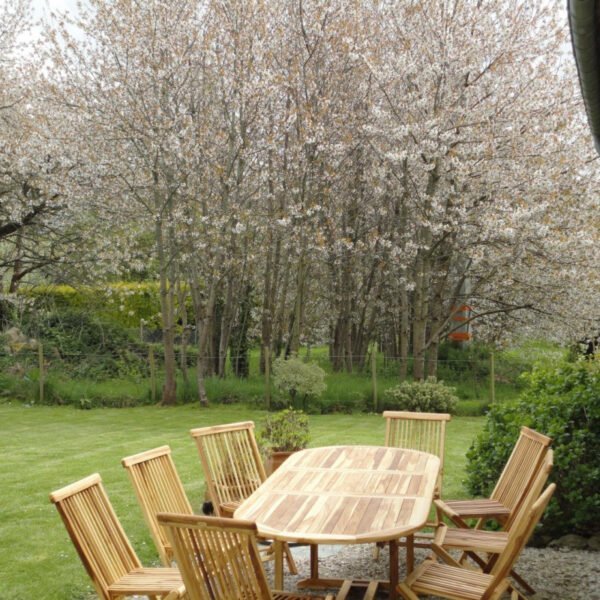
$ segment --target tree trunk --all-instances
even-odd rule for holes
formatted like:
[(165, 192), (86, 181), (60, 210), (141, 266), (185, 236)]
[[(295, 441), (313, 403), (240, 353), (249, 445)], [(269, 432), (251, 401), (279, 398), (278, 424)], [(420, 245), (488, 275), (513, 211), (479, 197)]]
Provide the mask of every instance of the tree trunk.
[(297, 274), (297, 283), (296, 296), (294, 306), (293, 320), (291, 324), (288, 351), (289, 355), (297, 356), (300, 346), (300, 337), (304, 311), (306, 279), (306, 268), (303, 253), (299, 260)]
[(399, 369), (399, 375), (402, 380), (406, 379), (408, 372), (408, 365), (410, 341), (410, 307), (407, 289), (403, 283), (400, 294), (400, 320), (399, 343), (399, 358), (400, 362)]
[(200, 405), (204, 407), (208, 406), (208, 399), (205, 386), (205, 377), (207, 369), (207, 361), (206, 353), (211, 330), (210, 323), (214, 310), (216, 293), (215, 289), (216, 285), (214, 281), (210, 282), (209, 286), (207, 302), (203, 301), (202, 293), (198, 281), (191, 281), (190, 286), (194, 308), (194, 313), (198, 338), (198, 350), (196, 376), (198, 391), (198, 397)]
[[(427, 325), (429, 314), (429, 300), (431, 292), (432, 231), (425, 226), (417, 236), (421, 246), (418, 252), (415, 267), (414, 319), (413, 326), (413, 354), (414, 358), (413, 371), (414, 380), (423, 380), (425, 375), (425, 360)], [(439, 183), (439, 160), (436, 160), (434, 168), (430, 173), (426, 193), (428, 197), (433, 196)]]
[(174, 289), (169, 280), (168, 274), (170, 262), (166, 255), (162, 220), (156, 219), (155, 233), (160, 275), (159, 286), (161, 313), (163, 326), (162, 330), (163, 334), (165, 378), (162, 393), (161, 405), (174, 405), (176, 401), (176, 358), (174, 344)]
[(249, 347), (248, 332), (250, 325), (252, 305), (252, 285), (246, 284), (239, 306), (238, 317), (235, 324), (231, 338), (231, 353), (232, 357), (231, 361), (234, 372), (237, 377), (246, 378), (249, 376)]
[(189, 388), (189, 378), (187, 360), (187, 348), (189, 341), (189, 333), (186, 303), (187, 293), (180, 281), (178, 287), (178, 305), (179, 319), (181, 323), (181, 340), (179, 357), (180, 355), (180, 369), (182, 374), (182, 378), (185, 386)]
[(17, 293), (20, 281), (23, 276), (22, 269), (22, 229), (19, 229), (16, 234), (15, 249), (15, 258), (13, 262), (13, 266), (11, 278), (8, 291), (11, 294)]
[(234, 308), (233, 304), (234, 290), (235, 285), (231, 278), (228, 278), (226, 296), (221, 318), (221, 322), (218, 349), (218, 360), (217, 375), (221, 378), (225, 377), (226, 364), (227, 354), (234, 315)]

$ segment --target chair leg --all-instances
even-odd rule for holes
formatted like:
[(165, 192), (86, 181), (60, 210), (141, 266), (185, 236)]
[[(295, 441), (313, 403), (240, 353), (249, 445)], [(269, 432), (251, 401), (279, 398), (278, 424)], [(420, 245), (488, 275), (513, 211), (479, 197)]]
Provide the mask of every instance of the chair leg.
[(510, 575), (511, 578), (520, 585), (521, 588), (529, 595), (534, 595), (536, 590), (530, 586), (515, 570), (511, 570)]
[(344, 581), (337, 595), (336, 596), (336, 600), (346, 600), (351, 590), (352, 586), (352, 580), (344, 580)]
[(418, 596), (404, 583), (400, 583), (397, 588), (397, 590), (400, 594), (405, 600), (418, 600)]
[[(286, 563), (287, 563), (290, 574), (294, 575), (298, 575), (297, 567), (294, 560), (293, 555), (288, 544), (284, 543), (283, 547), (283, 551)], [(274, 543), (272, 543), (267, 547), (260, 550), (262, 562), (273, 560), (274, 558)]]
[(374, 561), (378, 561), (380, 557), (381, 549), (384, 545), (384, 544), (380, 542), (376, 542), (373, 548), (373, 559)]
[(286, 542), (284, 545), (284, 553), (290, 574), (297, 575), (298, 573), (297, 567), (290, 548)]

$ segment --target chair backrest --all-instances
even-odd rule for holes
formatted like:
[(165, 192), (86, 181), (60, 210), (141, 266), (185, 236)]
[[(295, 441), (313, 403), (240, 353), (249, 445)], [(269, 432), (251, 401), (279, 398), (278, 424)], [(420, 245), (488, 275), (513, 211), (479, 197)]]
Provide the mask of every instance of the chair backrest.
[(254, 435), (254, 423), (249, 421), (209, 427), (192, 429), (190, 433), (196, 442), (205, 475), (207, 487), (217, 515), (228, 516), (224, 506), (241, 502), (253, 493), (267, 477), (265, 471)]
[(553, 458), (554, 454), (552, 449), (548, 449), (538, 470), (530, 486), (526, 497), (512, 517), (507, 523), (504, 529), (508, 531), (517, 526), (522, 520), (527, 518), (527, 511), (530, 510), (534, 502), (539, 498), (553, 468)]
[(142, 566), (120, 523), (105, 492), (100, 475), (95, 474), (58, 490), (50, 494), (50, 500), (55, 504), (73, 543), (91, 579), (100, 598), (104, 600), (110, 600), (108, 587), (120, 578), (135, 569)]
[(164, 567), (170, 567), (173, 559), (173, 553), (164, 529), (159, 525), (156, 515), (160, 512), (169, 512), (189, 514), (193, 514), (193, 511), (173, 462), (169, 446), (164, 446), (124, 458), (121, 461), (129, 476), (147, 524)]
[(158, 517), (159, 522), (165, 527), (173, 548), (176, 560), (190, 600), (252, 599), (253, 600), (271, 600), (272, 596), (263, 567), (256, 541), (256, 525), (252, 522), (228, 518), (192, 516), (160, 513)]
[(402, 411), (384, 411), (383, 415), (386, 420), (385, 446), (417, 450), (436, 455), (440, 458), (440, 468), (438, 480), (438, 494), (440, 491), (443, 474), (445, 447), (445, 438), (446, 424), (452, 417), (447, 413), (429, 413)]
[(533, 482), (534, 481), (543, 462), (552, 440), (546, 436), (526, 427), (522, 427), (520, 435), (491, 495), (491, 499), (498, 501), (511, 510), (511, 515), (505, 525), (509, 529), (519, 507), (527, 495)]
[(541, 495), (529, 493), (524, 503), (526, 508), (519, 512), (519, 517), (510, 530), (506, 547), (500, 555), (491, 572), (494, 577), (490, 585), (481, 600), (486, 600), (492, 596), (498, 586), (509, 574), (543, 514), (556, 488), (556, 484), (551, 483)]

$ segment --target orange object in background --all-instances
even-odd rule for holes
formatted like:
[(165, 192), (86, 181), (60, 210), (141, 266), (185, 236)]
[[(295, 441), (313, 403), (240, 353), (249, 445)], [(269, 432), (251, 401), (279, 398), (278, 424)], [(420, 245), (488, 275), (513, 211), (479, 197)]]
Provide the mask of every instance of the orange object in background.
[(470, 330), (470, 322), (467, 322), (471, 317), (472, 308), (465, 304), (458, 307), (453, 307), (453, 315), (450, 320), (455, 323), (464, 323), (449, 334), (447, 339), (457, 342), (469, 342), (472, 338), (472, 334)]

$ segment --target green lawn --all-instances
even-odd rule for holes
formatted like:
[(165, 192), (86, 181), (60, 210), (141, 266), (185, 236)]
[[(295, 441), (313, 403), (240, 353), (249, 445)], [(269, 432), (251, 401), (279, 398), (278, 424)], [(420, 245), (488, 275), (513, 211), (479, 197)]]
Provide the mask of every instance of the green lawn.
[[(15, 403), (0, 405), (0, 481), (2, 493), (0, 504), (0, 599), (29, 600), (36, 598), (47, 600), (73, 600), (93, 597), (92, 588), (56, 511), (48, 499), (48, 493), (94, 472), (100, 473), (117, 513), (144, 565), (157, 564), (157, 557), (125, 472), (119, 463), (122, 457), (165, 444), (171, 445), (174, 460), (193, 506), (199, 511), (203, 496), (203, 477), (196, 450), (188, 431), (194, 427), (251, 419), (259, 424), (266, 413), (238, 406), (218, 407), (202, 410), (191, 404), (173, 408), (144, 407), (127, 409), (76, 410), (70, 407), (28, 407)], [(311, 446), (342, 444), (380, 444), (384, 435), (384, 420), (378, 415), (353, 414), (310, 416)], [(444, 492), (445, 497), (464, 497), (463, 481), (466, 449), (483, 424), (483, 418), (457, 417), (449, 424)]]

